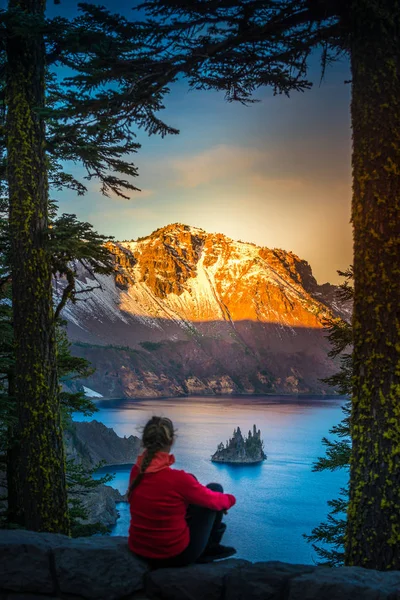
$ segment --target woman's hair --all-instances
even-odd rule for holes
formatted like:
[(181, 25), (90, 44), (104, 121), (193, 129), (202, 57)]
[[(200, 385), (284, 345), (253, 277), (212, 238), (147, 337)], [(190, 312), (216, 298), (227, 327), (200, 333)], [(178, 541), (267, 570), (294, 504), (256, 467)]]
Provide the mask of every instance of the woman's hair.
[(153, 416), (147, 423), (144, 428), (142, 436), (142, 444), (145, 450), (139, 473), (135, 479), (131, 483), (128, 490), (128, 499), (133, 491), (141, 481), (146, 470), (150, 465), (154, 457), (157, 452), (171, 446), (174, 440), (175, 433), (173, 425), (171, 420), (165, 417), (161, 417)]

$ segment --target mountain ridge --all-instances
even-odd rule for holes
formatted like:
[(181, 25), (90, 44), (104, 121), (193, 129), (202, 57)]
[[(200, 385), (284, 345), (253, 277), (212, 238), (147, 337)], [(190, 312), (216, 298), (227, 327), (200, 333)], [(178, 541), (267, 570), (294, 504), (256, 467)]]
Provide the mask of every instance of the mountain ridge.
[[(70, 339), (76, 343), (74, 351), (92, 360), (99, 372), (84, 383), (106, 395), (117, 392), (129, 396), (183, 395), (197, 393), (276, 393), (323, 392), (328, 389), (317, 380), (331, 374), (336, 368), (327, 356), (328, 344), (323, 331), (324, 320), (334, 315), (349, 316), (350, 307), (337, 302), (335, 295), (336, 287), (329, 284), (319, 285), (313, 276), (310, 265), (293, 253), (233, 240), (222, 234), (210, 234), (201, 229), (181, 224), (170, 224), (134, 241), (107, 243), (115, 258), (115, 275), (97, 277), (101, 288), (84, 297), (85, 301), (65, 307), (63, 315), (67, 320)], [(93, 282), (90, 275), (81, 268), (78, 284), (80, 289)]]

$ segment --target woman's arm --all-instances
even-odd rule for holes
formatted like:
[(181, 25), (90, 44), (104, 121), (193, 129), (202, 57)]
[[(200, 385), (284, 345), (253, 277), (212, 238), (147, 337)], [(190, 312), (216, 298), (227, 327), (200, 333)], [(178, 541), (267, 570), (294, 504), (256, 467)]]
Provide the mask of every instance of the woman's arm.
[(205, 507), (216, 511), (227, 510), (233, 506), (236, 502), (234, 495), (213, 491), (199, 483), (192, 475), (182, 471), (181, 486), (181, 492), (183, 497), (188, 503)]

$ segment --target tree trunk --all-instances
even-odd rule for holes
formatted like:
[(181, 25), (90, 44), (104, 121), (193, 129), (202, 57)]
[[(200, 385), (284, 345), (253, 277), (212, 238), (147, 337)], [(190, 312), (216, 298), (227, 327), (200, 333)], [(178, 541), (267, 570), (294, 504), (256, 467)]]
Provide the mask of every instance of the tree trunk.
[(400, 303), (400, 30), (400, 4), (391, 0), (352, 0), (351, 31), (353, 158), (353, 195), (352, 218), (354, 230), (354, 367), (351, 427), (353, 446), (351, 468), (350, 499), (346, 540), (346, 564), (378, 569), (400, 569)]
[[(45, 103), (45, 51), (43, 39), (35, 25), (31, 25), (29, 30), (10, 32), (7, 44), (8, 71), (7, 80), (7, 138), (11, 249), (12, 295), (15, 345), (15, 396), (17, 404), (18, 425), (13, 447), (10, 452), (13, 482), (12, 489), (18, 492), (17, 506), (11, 507), (11, 512), (17, 523), (31, 530), (69, 533), (65, 474), (65, 462), (61, 426), (56, 363), (55, 330), (52, 302), (51, 269), (50, 257), (46, 249), (48, 222), (48, 189), (44, 123), (38, 111)], [(9, 9), (23, 10), (27, 16), (43, 17), (45, 8), (45, 0), (9, 0)], [(22, 18), (16, 17), (21, 24)]]
[[(7, 439), (6, 464), (7, 486), (7, 519), (9, 523), (17, 523), (18, 519), (18, 515), (21, 511), (19, 508), (20, 499), (22, 498), (22, 490), (18, 490), (18, 482), (15, 476), (15, 467), (18, 457), (18, 443), (16, 443), (16, 434), (14, 425), (10, 425), (7, 430)], [(9, 398), (15, 398), (15, 381), (14, 368), (8, 375), (8, 383), (7, 387)]]

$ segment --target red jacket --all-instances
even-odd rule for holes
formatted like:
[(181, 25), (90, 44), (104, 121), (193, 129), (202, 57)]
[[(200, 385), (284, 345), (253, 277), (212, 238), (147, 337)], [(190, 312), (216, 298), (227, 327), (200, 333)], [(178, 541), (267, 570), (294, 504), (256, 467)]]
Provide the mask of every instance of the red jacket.
[[(150, 558), (169, 558), (179, 554), (189, 545), (189, 530), (185, 517), (187, 508), (190, 503), (218, 511), (229, 509), (236, 501), (233, 495), (213, 491), (202, 485), (191, 475), (182, 470), (171, 469), (170, 465), (175, 461), (174, 456), (160, 451), (155, 457), (137, 487), (133, 491), (130, 498), (130, 510), (131, 518), (128, 541), (129, 547), (132, 551), (139, 555)], [(130, 482), (137, 476), (141, 462), (141, 455), (131, 471)]]

